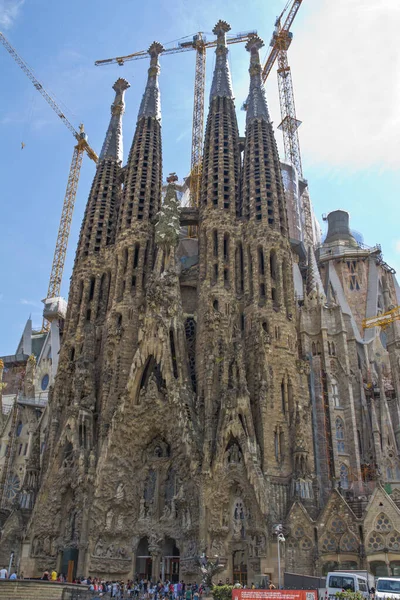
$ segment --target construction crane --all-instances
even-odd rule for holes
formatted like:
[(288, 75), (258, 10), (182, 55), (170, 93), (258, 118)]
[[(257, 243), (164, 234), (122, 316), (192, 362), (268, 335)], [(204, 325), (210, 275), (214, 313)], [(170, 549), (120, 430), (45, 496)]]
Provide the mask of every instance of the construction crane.
[[(200, 185), (201, 177), (204, 122), (204, 102), (205, 86), (206, 64), (206, 49), (217, 46), (217, 40), (207, 41), (203, 32), (198, 32), (191, 40), (179, 43), (176, 47), (166, 49), (163, 54), (167, 55), (196, 50), (196, 57), (194, 91), (194, 101), (192, 135), (191, 166), (190, 179), (190, 197), (192, 206), (198, 206), (199, 202)], [(94, 65), (99, 66), (117, 64), (121, 66), (128, 61), (146, 58), (149, 52), (143, 50), (129, 55), (96, 61)], [(233, 35), (227, 36), (227, 44), (233, 44), (246, 42), (252, 37), (258, 34), (256, 31), (248, 31)]]
[[(12, 57), (32, 82), (37, 91), (41, 94), (54, 111), (72, 133), (77, 142), (74, 148), (60, 222), (52, 265), (47, 295), (47, 298), (55, 297), (60, 295), (62, 278), (70, 230), (83, 156), (84, 152), (97, 164), (98, 157), (95, 151), (90, 147), (86, 133), (85, 133), (83, 124), (81, 124), (78, 132), (61, 110), (55, 101), (48, 93), (35, 76), (32, 71), (11, 45), (3, 34), (0, 31), (0, 41)], [(45, 319), (41, 330), (47, 330), (49, 325)]]
[(362, 321), (362, 325), (364, 329), (375, 327), (380, 327), (384, 329), (390, 324), (395, 321), (400, 320), (400, 305), (399, 305), (386, 312), (380, 314), (373, 317), (366, 318)]
[[(278, 128), (283, 131), (285, 159), (294, 166), (299, 176), (303, 176), (300, 150), (298, 134), (298, 128), (301, 123), (296, 116), (293, 86), (290, 67), (288, 63), (287, 51), (291, 43), (293, 35), (290, 31), (291, 27), (303, 0), (288, 0), (286, 5), (281, 14), (277, 19), (275, 25), (275, 29), (270, 44), (271, 49), (269, 53), (263, 68), (262, 75), (263, 81), (266, 81), (276, 60), (278, 61), (278, 81), (281, 117), (281, 122)], [(283, 16), (288, 9), (290, 2), (292, 3), (285, 20), (282, 26)]]

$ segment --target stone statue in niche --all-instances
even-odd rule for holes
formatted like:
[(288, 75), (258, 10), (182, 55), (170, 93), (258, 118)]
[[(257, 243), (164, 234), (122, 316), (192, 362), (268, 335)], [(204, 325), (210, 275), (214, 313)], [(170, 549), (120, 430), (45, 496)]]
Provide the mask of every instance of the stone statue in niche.
[(106, 516), (106, 527), (105, 525), (106, 530), (111, 530), (113, 521), (113, 512), (111, 508), (107, 513)]
[(234, 443), (228, 448), (227, 453), (227, 460), (228, 464), (236, 464), (238, 465), (242, 463), (243, 456), (240, 448), (237, 443)]
[(105, 555), (105, 551), (103, 542), (101, 538), (100, 537), (95, 546), (94, 552), (94, 556), (97, 556), (102, 557)]

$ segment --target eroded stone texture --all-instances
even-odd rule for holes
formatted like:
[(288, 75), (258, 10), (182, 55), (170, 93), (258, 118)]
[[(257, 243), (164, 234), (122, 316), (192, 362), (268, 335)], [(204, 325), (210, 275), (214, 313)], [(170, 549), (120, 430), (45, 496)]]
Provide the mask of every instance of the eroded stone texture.
[[(74, 560), (77, 573), (125, 578), (135, 575), (192, 580), (199, 578), (196, 556), (205, 546), (224, 563), (220, 578), (254, 582), (259, 574), (269, 574), (277, 580), (276, 526), (281, 524), (287, 541), (283, 559), (286, 570), (317, 574), (339, 560), (363, 568), (369, 563), (396, 561), (400, 558), (397, 526), (400, 500), (399, 429), (399, 325), (389, 327), (386, 341), (376, 331), (362, 332), (361, 319), (397, 302), (395, 280), (376, 249), (362, 249), (349, 234), (332, 239), (315, 249), (311, 209), (297, 221), (301, 239), (291, 240), (279, 158), (262, 85), (259, 51), (263, 44), (256, 36), (246, 45), (250, 55), (250, 86), (243, 158), (241, 152), (226, 45), (227, 22), (216, 24), (217, 56), (206, 128), (200, 206), (190, 217), (198, 221), (198, 239), (183, 239), (178, 226), (188, 218), (178, 204), (175, 173), (168, 178), (165, 202), (161, 206), (161, 128), (158, 80), (160, 44), (150, 46), (151, 65), (127, 166), (122, 171), (120, 154), (124, 80), (117, 82), (110, 124), (85, 213), (70, 290), (70, 299), (56, 382), (49, 401), (47, 437), (40, 475), (40, 490), (27, 526), (23, 523), (21, 567), (26, 575), (36, 575), (52, 565), (63, 571), (68, 560)], [(17, 512), (7, 522), (8, 532), (22, 526)], [(33, 486), (39, 476), (33, 460), (31, 471)], [(383, 548), (391, 547), (390, 560)]]

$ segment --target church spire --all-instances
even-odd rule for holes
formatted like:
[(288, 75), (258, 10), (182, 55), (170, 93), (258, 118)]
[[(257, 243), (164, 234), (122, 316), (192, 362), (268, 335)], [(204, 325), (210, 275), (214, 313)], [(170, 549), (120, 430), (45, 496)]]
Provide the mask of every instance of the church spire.
[(110, 122), (99, 158), (99, 162), (107, 157), (116, 159), (122, 163), (123, 157), (122, 134), (122, 116), (125, 110), (124, 95), (125, 91), (131, 86), (126, 79), (119, 78), (112, 87), (116, 92), (114, 101), (111, 107), (111, 117)]
[(230, 25), (224, 21), (219, 20), (212, 32), (217, 36), (216, 61), (210, 96), (210, 103), (205, 134), (202, 182), (201, 189), (201, 207), (206, 205), (222, 209), (228, 214), (236, 217), (239, 194), (239, 176), (240, 168), (239, 135), (230, 74), (227, 57), (228, 51), (226, 44), (226, 32), (230, 30)]
[(131, 229), (134, 223), (138, 221), (150, 222), (160, 208), (162, 180), (161, 141), (161, 119), (160, 96), (158, 80), (160, 69), (158, 58), (165, 48), (159, 43), (154, 41), (148, 49), (150, 57), (150, 66), (148, 70), (148, 78), (139, 109), (135, 133), (129, 155), (124, 183), (124, 187), (118, 220), (118, 233)]
[(245, 149), (242, 176), (242, 191), (240, 205), (240, 214), (250, 220), (260, 224), (266, 224), (272, 230), (278, 231), (287, 237), (287, 221), (286, 208), (279, 156), (273, 130), (268, 111), (264, 88), (262, 83), (259, 51), (263, 44), (263, 40), (255, 36), (247, 42), (246, 48), (250, 54), (250, 85), (247, 106)]
[(119, 78), (113, 86), (115, 93), (114, 101), (111, 107), (111, 119), (100, 155), (87, 204), (79, 238), (76, 260), (85, 258), (90, 255), (95, 255), (107, 246), (114, 243), (116, 226), (117, 211), (120, 200), (120, 171), (123, 158), (122, 145), (122, 118), (124, 111), (124, 92), (131, 86), (125, 79)]
[(264, 42), (258, 36), (254, 36), (246, 43), (246, 50), (251, 54), (249, 71), (250, 75), (250, 84), (249, 93), (247, 101), (247, 109), (246, 120), (247, 126), (253, 119), (263, 119), (267, 121), (270, 121), (264, 87), (261, 76), (261, 72), (262, 70), (260, 61), (259, 50), (264, 46)]
[(227, 57), (228, 55), (228, 50), (226, 42), (226, 34), (231, 28), (227, 21), (219, 20), (212, 31), (217, 37), (216, 62), (210, 94), (210, 104), (215, 97), (222, 97), (233, 98), (233, 94), (230, 70)]
[(320, 299), (326, 302), (326, 298), (324, 289), (318, 268), (316, 259), (314, 251), (312, 247), (313, 246), (309, 246), (308, 253), (307, 278), (306, 276), (306, 290), (307, 296), (311, 297), (312, 296)]
[(144, 117), (153, 117), (160, 121), (161, 119), (160, 98), (160, 94), (158, 81), (158, 77), (160, 70), (158, 59), (159, 55), (164, 51), (164, 47), (158, 42), (154, 41), (149, 48), (148, 52), (151, 58), (148, 73), (148, 79), (139, 110), (138, 117), (138, 121)]

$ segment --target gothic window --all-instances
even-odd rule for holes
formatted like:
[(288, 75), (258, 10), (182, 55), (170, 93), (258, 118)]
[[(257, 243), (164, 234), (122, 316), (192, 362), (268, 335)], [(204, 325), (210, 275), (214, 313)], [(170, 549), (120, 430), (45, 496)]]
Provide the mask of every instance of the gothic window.
[(245, 510), (244, 503), (240, 500), (236, 500), (234, 508), (234, 528), (235, 532), (240, 532), (240, 535), (244, 540), (245, 536)]
[(168, 471), (165, 486), (165, 504), (169, 506), (170, 506), (172, 500), (175, 495), (176, 477), (176, 473), (175, 471), (171, 466)]
[(384, 513), (380, 513), (377, 518), (376, 521), (375, 525), (375, 529), (380, 532), (387, 532), (392, 531), (393, 527), (391, 522), (389, 518)]
[(315, 356), (316, 356), (317, 352), (316, 350), (316, 346), (315, 342), (312, 342), (312, 355)]
[(357, 261), (347, 261), (347, 265), (349, 272), (349, 284), (350, 290), (360, 290), (359, 281), (357, 270)]
[(354, 535), (348, 532), (342, 536), (342, 537), (340, 541), (340, 549), (344, 552), (357, 552), (359, 547), (358, 541), (357, 540)]
[(300, 525), (298, 525), (294, 530), (294, 532), (293, 533), (296, 538), (300, 538), (304, 536), (305, 534), (304, 528)]
[(157, 474), (155, 470), (151, 469), (148, 474), (145, 482), (144, 491), (144, 498), (146, 503), (149, 504), (154, 500), (155, 491), (157, 478)]
[(331, 380), (331, 390), (334, 407), (340, 407), (340, 400), (337, 381), (333, 378)]
[(218, 234), (217, 230), (214, 230), (213, 233), (213, 251), (214, 257), (218, 257)]
[(322, 542), (321, 547), (322, 545), (322, 551), (326, 553), (331, 553), (336, 552), (338, 544), (337, 541), (336, 537), (329, 533), (323, 538)]
[(347, 466), (341, 463), (340, 468), (340, 480), (341, 488), (345, 490), (349, 488), (349, 474)]
[(334, 517), (331, 522), (330, 527), (331, 531), (335, 533), (343, 533), (347, 530), (345, 522), (342, 519), (338, 517)]
[(185, 322), (185, 331), (187, 348), (189, 368), (189, 373), (193, 390), (196, 394), (197, 387), (196, 376), (196, 347), (196, 320), (192, 317), (188, 317)]
[(336, 355), (336, 351), (335, 344), (334, 342), (331, 342), (331, 355), (335, 356)]
[(375, 532), (373, 532), (368, 539), (367, 546), (368, 549), (373, 552), (376, 552), (384, 549), (385, 545), (384, 538), (379, 534)]
[(338, 453), (343, 453), (345, 452), (344, 431), (344, 425), (343, 420), (339, 417), (337, 417), (335, 423), (336, 433), (337, 449)]
[(19, 437), (22, 431), (23, 425), (21, 421), (20, 421), (17, 426), (16, 430), (16, 434), (18, 438)]
[(300, 543), (300, 546), (303, 551), (310, 551), (313, 545), (311, 539), (306, 536), (306, 537), (303, 538)]
[(393, 480), (393, 469), (391, 465), (390, 464), (387, 468), (387, 479), (388, 481)]
[(317, 355), (321, 355), (321, 346), (319, 341), (317, 341), (317, 346), (316, 344), (317, 351)]
[(387, 537), (387, 545), (389, 549), (394, 550), (398, 552), (400, 549), (400, 536), (399, 532), (395, 531), (394, 531), (389, 535)]

